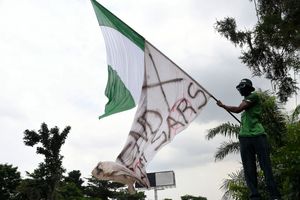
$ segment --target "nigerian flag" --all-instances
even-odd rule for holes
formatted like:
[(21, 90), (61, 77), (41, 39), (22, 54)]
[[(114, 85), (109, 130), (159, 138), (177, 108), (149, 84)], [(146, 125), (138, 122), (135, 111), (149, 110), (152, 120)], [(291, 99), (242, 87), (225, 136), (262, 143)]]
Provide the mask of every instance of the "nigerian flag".
[(119, 112), (130, 109), (136, 106), (139, 100), (142, 88), (144, 77), (144, 53), (145, 39), (119, 19), (95, 0), (91, 0), (100, 26), (101, 27), (106, 45), (108, 69), (108, 80), (105, 93), (109, 100), (105, 107), (105, 113), (98, 118), (100, 118)]
[[(116, 180), (122, 177), (127, 180), (127, 176), (131, 176), (135, 180), (137, 179), (146, 186), (149, 186), (149, 181), (147, 177), (146, 168), (148, 164), (160, 149), (172, 141), (176, 135), (185, 130), (198, 115), (207, 103), (211, 96), (203, 87), (165, 55), (150, 43), (102, 6), (94, 0), (91, 0), (105, 39), (107, 55), (108, 69), (109, 75), (106, 90), (106, 95), (109, 99), (105, 109), (105, 113), (99, 118), (118, 112), (126, 110), (138, 105), (132, 125), (128, 135), (126, 143), (117, 158), (115, 166), (123, 166), (131, 171), (131, 175), (125, 172), (126, 176), (116, 176), (124, 173), (118, 172), (118, 173), (108, 170), (104, 177), (111, 180)], [(104, 178), (100, 172), (93, 175), (100, 179)], [(96, 167), (96, 173), (100, 169)]]

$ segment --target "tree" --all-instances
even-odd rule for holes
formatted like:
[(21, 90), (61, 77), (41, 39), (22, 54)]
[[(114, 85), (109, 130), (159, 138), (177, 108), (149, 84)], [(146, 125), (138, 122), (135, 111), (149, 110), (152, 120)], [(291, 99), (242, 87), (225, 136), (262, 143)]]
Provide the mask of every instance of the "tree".
[(28, 179), (23, 179), (20, 184), (17, 188), (17, 190), (19, 193), (20, 200), (39, 200), (46, 196), (47, 186), (43, 180), (41, 179), (30, 179), (26, 178)]
[(83, 193), (83, 191), (73, 182), (63, 182), (59, 185), (58, 190), (58, 200), (70, 200), (68, 199), (77, 200), (82, 200), (84, 196)]
[(18, 193), (16, 189), (19, 184), (21, 180), (20, 172), (17, 171), (17, 167), (13, 167), (12, 165), (4, 164), (0, 164), (0, 199), (8, 199), (12, 200), (17, 198)]
[(300, 116), (300, 105), (298, 105), (295, 109), (291, 116), (291, 118), (289, 119), (291, 123), (296, 123), (300, 121), (299, 114)]
[(146, 197), (144, 193), (145, 192), (138, 192), (134, 194), (131, 194), (125, 189), (125, 185), (120, 183), (114, 182), (109, 181), (99, 180), (93, 177), (91, 178), (87, 178), (88, 182), (84, 192), (85, 196), (98, 200), (98, 198), (102, 200), (108, 200), (109, 198), (119, 200), (144, 200)]
[(224, 180), (222, 186), (219, 188), (225, 191), (222, 197), (222, 200), (226, 200), (233, 199), (235, 200), (246, 199), (248, 198), (249, 194), (244, 178), (243, 170), (241, 169), (242, 170), (228, 174), (229, 178), (228, 178)]
[(27, 174), (33, 179), (32, 184), (37, 186), (41, 189), (40, 194), (42, 198), (46, 198), (48, 200), (55, 200), (57, 192), (58, 185), (62, 178), (62, 175), (65, 170), (62, 165), (63, 156), (60, 154), (61, 148), (64, 143), (71, 128), (72, 127), (68, 126), (60, 133), (58, 127), (54, 127), (49, 130), (46, 124), (42, 122), (41, 129), (37, 132), (33, 131), (25, 130), (24, 135), (24, 141), (25, 145), (33, 147), (35, 145), (42, 145), (37, 147), (37, 154), (42, 154), (44, 157), (44, 162), (40, 163), (38, 168), (32, 173)]
[(70, 199), (75, 200), (83, 200), (84, 194), (83, 196), (84, 188), (82, 185), (84, 182), (81, 178), (81, 172), (78, 170), (74, 170), (70, 172), (69, 171), (68, 176), (64, 177), (64, 181), (60, 182), (58, 189), (57, 188), (59, 195), (59, 200), (66, 200)]
[(85, 188), (85, 192), (84, 192), (88, 197), (97, 198), (98, 198), (102, 200), (108, 200), (108, 198), (112, 198), (113, 196), (113, 190), (112, 192), (109, 188), (110, 182), (108, 181), (99, 180), (93, 177), (91, 178), (87, 178), (88, 182), (86, 187)]
[(67, 177), (65, 177), (65, 182), (72, 182), (80, 189), (82, 188), (82, 184), (84, 183), (83, 179), (81, 177), (81, 172), (78, 170), (74, 170), (70, 172), (69, 172)]
[(207, 200), (207, 198), (199, 196), (199, 197), (194, 196), (190, 195), (183, 195), (185, 196), (181, 196), (181, 200)]
[(231, 153), (235, 153), (239, 152), (239, 142), (235, 140), (234, 142), (232, 139), (232, 138), (237, 139), (239, 132), (240, 127), (239, 125), (228, 122), (226, 123), (224, 123), (216, 127), (209, 130), (208, 129), (208, 133), (206, 136), (207, 139), (210, 140), (214, 138), (214, 137), (218, 135), (222, 135), (230, 138), (230, 140), (226, 142), (224, 142), (218, 147), (217, 151), (214, 156), (215, 157), (215, 161), (219, 160), (223, 160), (227, 155)]
[(300, 43), (300, 0), (254, 0), (256, 7), (258, 22), (251, 30), (245, 30), (243, 31), (237, 30), (236, 22), (234, 18), (228, 17), (222, 20), (216, 22), (216, 30), (224, 37), (232, 42), (235, 46), (239, 46), (242, 50), (240, 58), (243, 63), (246, 64), (255, 76), (261, 76), (263, 75), (273, 83), (278, 88), (277, 95), (282, 102), (286, 102), (291, 95), (297, 91), (296, 81), (292, 79), (291, 70), (298, 74), (300, 67), (299, 51)]
[[(236, 172), (234, 172), (227, 175), (230, 177), (224, 180), (222, 186), (219, 188), (224, 191), (224, 195), (222, 196), (222, 200), (231, 200), (229, 199), (238, 200), (245, 200), (249, 199), (249, 192), (245, 181), (243, 169), (241, 169)], [(258, 189), (262, 200), (266, 200), (269, 199), (268, 196), (267, 191), (263, 188), (266, 188), (266, 185), (264, 181), (264, 177), (262, 171), (260, 170), (259, 169), (257, 178), (258, 182)]]
[(134, 194), (130, 194), (127, 189), (125, 190), (126, 189), (121, 189), (121, 190), (115, 193), (115, 195), (114, 199), (119, 200), (145, 200), (146, 196), (145, 196), (144, 192), (137, 192)]
[(287, 133), (285, 143), (284, 145), (274, 151), (272, 158), (274, 165), (274, 174), (278, 177), (281, 183), (282, 198), (287, 200), (290, 199), (300, 199), (300, 190), (299, 186), (300, 182), (300, 147), (299, 149), (300, 143), (300, 122), (298, 117), (299, 115), (300, 106), (298, 106), (290, 117), (287, 126)]

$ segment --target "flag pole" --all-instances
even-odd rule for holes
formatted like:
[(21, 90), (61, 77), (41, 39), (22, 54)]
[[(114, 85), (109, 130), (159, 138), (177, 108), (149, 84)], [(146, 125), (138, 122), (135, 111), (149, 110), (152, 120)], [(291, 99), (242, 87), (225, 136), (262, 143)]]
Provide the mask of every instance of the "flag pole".
[[(232, 113), (224, 108), (224, 110), (225, 110), (236, 120), (241, 124), (241, 121)], [(218, 99), (217, 99), (210, 93), (204, 88), (201, 86), (202, 89), (210, 96), (217, 102), (218, 102)]]
[[(188, 74), (181, 68), (175, 63), (167, 56), (158, 49), (148, 41), (146, 39), (145, 41), (149, 44), (164, 56), (171, 62), (179, 68), (177, 69), (180, 69), (182, 73), (183, 73), (196, 83), (201, 89), (211, 97), (217, 102), (219, 100), (215, 98), (214, 95), (213, 95), (209, 92), (202, 86), (193, 78)], [(225, 110), (236, 120), (241, 124), (241, 121), (232, 113), (224, 108), (224, 110)]]

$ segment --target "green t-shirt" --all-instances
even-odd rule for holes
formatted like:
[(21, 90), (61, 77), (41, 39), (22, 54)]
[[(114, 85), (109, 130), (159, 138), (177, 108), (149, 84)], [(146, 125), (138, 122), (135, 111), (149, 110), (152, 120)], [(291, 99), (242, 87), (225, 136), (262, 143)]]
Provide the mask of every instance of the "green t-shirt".
[(265, 130), (260, 122), (260, 118), (262, 110), (261, 103), (258, 95), (256, 92), (252, 92), (251, 94), (244, 98), (243, 102), (244, 101), (251, 103), (252, 105), (243, 112), (241, 116), (241, 127), (240, 131), (239, 136), (244, 137), (250, 137), (265, 134)]

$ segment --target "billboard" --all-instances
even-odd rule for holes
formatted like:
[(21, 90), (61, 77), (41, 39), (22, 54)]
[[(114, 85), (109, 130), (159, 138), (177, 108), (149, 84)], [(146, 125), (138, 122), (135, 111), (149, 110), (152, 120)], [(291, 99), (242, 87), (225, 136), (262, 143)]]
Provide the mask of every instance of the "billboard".
[[(174, 187), (176, 186), (175, 175), (174, 171), (161, 171), (163, 172), (159, 172), (147, 173), (147, 176), (149, 180), (150, 184), (150, 188), (148, 188), (148, 189), (155, 188), (165, 188)], [(135, 185), (136, 188), (146, 189), (147, 188), (145, 188), (137, 183)]]

